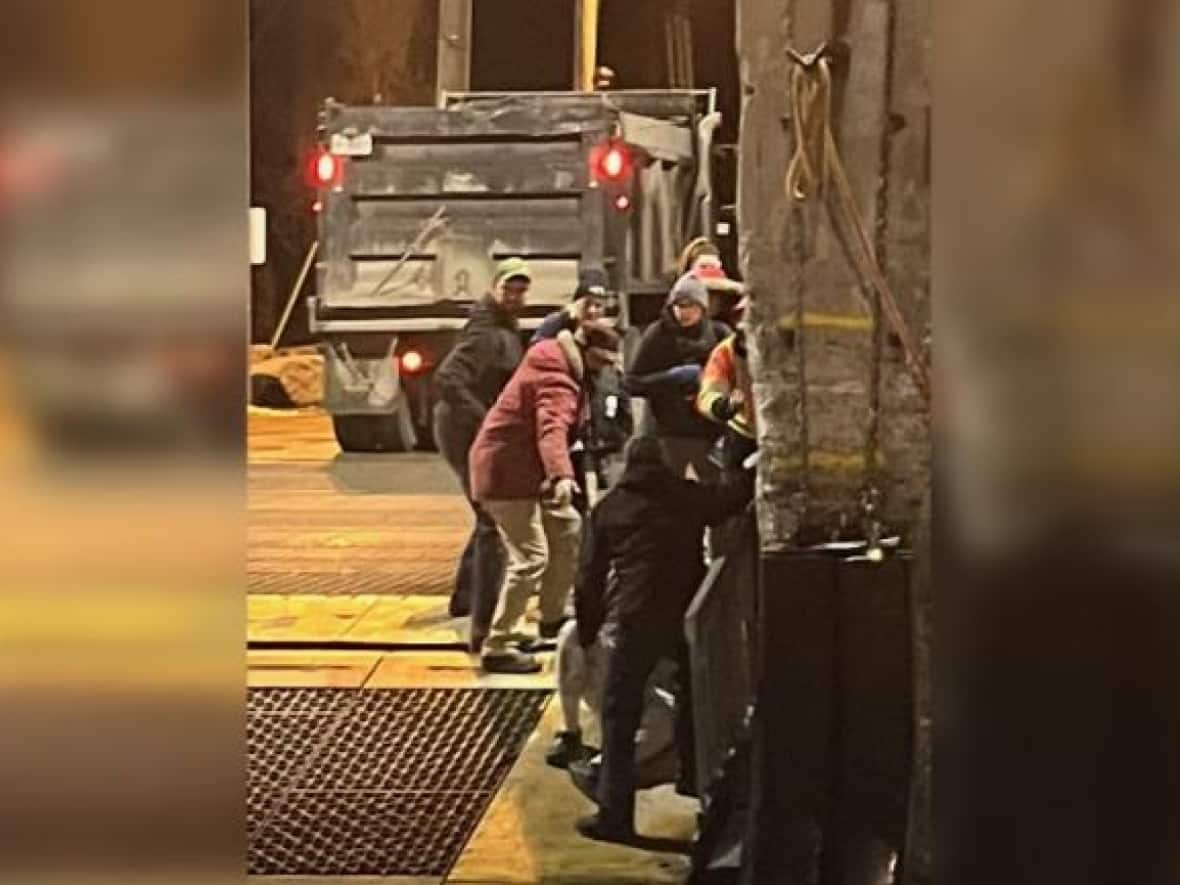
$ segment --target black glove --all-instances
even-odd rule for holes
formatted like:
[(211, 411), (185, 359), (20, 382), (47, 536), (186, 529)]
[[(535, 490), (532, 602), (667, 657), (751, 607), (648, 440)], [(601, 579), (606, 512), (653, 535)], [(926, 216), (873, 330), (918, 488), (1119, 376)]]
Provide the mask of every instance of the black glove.
[(729, 397), (719, 396), (713, 402), (710, 407), (711, 414), (716, 421), (723, 423), (727, 422), (735, 416), (738, 412), (740, 407), (734, 404)]

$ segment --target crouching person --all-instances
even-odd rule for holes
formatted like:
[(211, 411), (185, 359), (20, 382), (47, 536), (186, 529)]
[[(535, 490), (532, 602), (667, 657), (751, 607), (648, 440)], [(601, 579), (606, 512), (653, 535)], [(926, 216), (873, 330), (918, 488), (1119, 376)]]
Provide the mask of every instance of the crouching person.
[(622, 478), (591, 513), (583, 542), (575, 588), (575, 605), (579, 638), (584, 649), (595, 645), (601, 625), (610, 620), (617, 630), (607, 665), (603, 707), (603, 760), (596, 790), (600, 808), (597, 814), (578, 821), (578, 830), (586, 837), (610, 841), (628, 841), (634, 838), (635, 738), (642, 717), (647, 680), (663, 657), (677, 662), (676, 741), (680, 764), (679, 791), (694, 792), (692, 716), (687, 646), (683, 623), (686, 610), (705, 575), (703, 529), (741, 510), (753, 494), (752, 476), (747, 470), (728, 475), (721, 484), (695, 483), (681, 477), (666, 465), (658, 439), (639, 437), (628, 442)]
[(576, 566), (581, 518), (573, 505), (576, 484), (568, 450), (586, 416), (586, 393), (591, 373), (617, 359), (618, 335), (604, 322), (585, 322), (576, 333), (567, 332), (533, 346), (485, 418), (471, 450), (469, 465), (472, 496), (494, 519), (508, 555), (505, 574), (487, 637), (473, 637), (472, 644), (481, 648), (481, 665), (490, 672), (529, 673), (541, 669), (535, 657), (518, 647), (529, 638), (521, 630), (530, 596), (540, 591), (541, 639), (555, 639), (561, 626)]

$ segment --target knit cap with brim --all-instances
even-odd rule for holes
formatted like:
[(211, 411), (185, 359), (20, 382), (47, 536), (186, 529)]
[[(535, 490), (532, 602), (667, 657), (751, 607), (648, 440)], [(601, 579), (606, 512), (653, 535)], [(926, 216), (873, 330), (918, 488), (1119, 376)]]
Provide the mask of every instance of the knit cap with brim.
[(531, 282), (532, 276), (529, 266), (521, 257), (511, 257), (503, 260), (496, 266), (494, 278), (495, 283), (512, 278), (522, 278)]
[(680, 277), (672, 287), (667, 300), (667, 305), (672, 306), (677, 304), (694, 303), (707, 310), (709, 302), (709, 296), (708, 289), (704, 282), (692, 274), (688, 273)]
[(591, 267), (579, 272), (577, 287), (574, 294), (574, 301), (587, 297), (602, 298), (606, 296), (609, 281), (605, 272), (598, 268)]

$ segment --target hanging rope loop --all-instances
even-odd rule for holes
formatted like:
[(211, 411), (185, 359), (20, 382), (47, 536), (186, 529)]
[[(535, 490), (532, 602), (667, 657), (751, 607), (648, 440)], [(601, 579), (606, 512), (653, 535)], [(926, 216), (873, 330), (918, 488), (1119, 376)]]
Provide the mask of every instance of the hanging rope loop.
[[(882, 312), (901, 343), (907, 368), (916, 387), (927, 402), (931, 400), (931, 382), (928, 364), (921, 356), (893, 292), (877, 261), (872, 239), (856, 203), (831, 127), (831, 56), (826, 43), (805, 56), (790, 48), (787, 53), (793, 62), (789, 82), (794, 148), (785, 177), (785, 188), (789, 199), (802, 203), (814, 198), (825, 200), (834, 222), (837, 213), (850, 233), (850, 259), (864, 282), (872, 286), (879, 295)], [(831, 199), (830, 181), (835, 183), (835, 199)]]
[(814, 196), (822, 198), (826, 193), (829, 174), (829, 163), (825, 134), (830, 126), (831, 104), (831, 75), (826, 43), (809, 55), (801, 55), (791, 48), (788, 52), (795, 63), (791, 70), (789, 85), (790, 114), (794, 138), (794, 151), (786, 172), (786, 189), (789, 196), (796, 201), (804, 202)]

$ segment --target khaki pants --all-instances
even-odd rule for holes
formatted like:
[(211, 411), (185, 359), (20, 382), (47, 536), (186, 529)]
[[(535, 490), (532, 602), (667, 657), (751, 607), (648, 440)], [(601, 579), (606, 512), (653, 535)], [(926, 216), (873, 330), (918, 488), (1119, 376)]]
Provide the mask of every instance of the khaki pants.
[(572, 589), (578, 558), (581, 518), (572, 505), (560, 508), (531, 499), (515, 500), (491, 500), (483, 502), (485, 509), (495, 521), (506, 548), (507, 566), (484, 650), (492, 653), (504, 651), (511, 639), (520, 634), (529, 599), (534, 592), (538, 592), (542, 622), (555, 622), (561, 618)]

